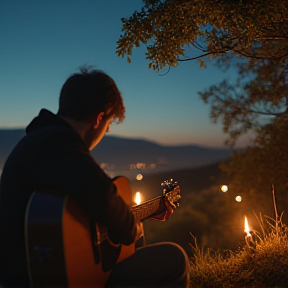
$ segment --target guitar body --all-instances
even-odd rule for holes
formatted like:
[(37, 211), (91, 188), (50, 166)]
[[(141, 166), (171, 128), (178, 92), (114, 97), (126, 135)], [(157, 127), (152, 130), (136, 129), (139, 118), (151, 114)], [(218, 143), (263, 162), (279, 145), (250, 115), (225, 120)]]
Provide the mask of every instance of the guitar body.
[[(135, 242), (128, 246), (122, 245), (115, 245), (108, 239), (106, 229), (91, 221), (89, 218), (73, 199), (67, 196), (62, 198), (52, 194), (35, 192), (32, 196), (26, 210), (26, 223), (25, 227), (27, 256), (28, 260), (29, 275), (34, 287), (104, 287), (106, 284), (112, 269), (115, 264), (128, 257), (135, 252)], [(131, 206), (132, 202), (132, 194), (129, 182), (125, 177), (119, 177), (114, 179), (114, 183), (117, 187), (118, 192), (126, 203)]]

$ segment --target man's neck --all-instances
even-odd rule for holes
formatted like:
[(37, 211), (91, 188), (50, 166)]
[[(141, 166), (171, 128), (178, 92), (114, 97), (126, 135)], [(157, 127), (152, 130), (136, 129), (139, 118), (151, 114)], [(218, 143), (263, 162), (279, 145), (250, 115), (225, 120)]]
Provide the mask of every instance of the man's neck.
[(68, 123), (80, 136), (84, 141), (86, 132), (89, 128), (89, 124), (87, 122), (81, 121), (76, 120), (70, 117), (64, 116), (57, 115), (59, 117)]

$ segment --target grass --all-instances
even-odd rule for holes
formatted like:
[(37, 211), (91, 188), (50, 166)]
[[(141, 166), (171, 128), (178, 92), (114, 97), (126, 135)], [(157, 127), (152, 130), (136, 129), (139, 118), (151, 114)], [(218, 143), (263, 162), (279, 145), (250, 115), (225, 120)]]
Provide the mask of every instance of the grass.
[(222, 252), (209, 249), (205, 251), (198, 246), (194, 236), (194, 244), (191, 244), (193, 254), (191, 261), (190, 287), (197, 287), (201, 288), (210, 287), (214, 288), (223, 287), (255, 287), (264, 288), (273, 287), (277, 288), (288, 287), (288, 227), (282, 221), (282, 216), (278, 216), (275, 202), (274, 189), (272, 189), (274, 199), (275, 219), (265, 216), (263, 220), (261, 215), (257, 218), (260, 224), (261, 232), (251, 231), (253, 241), (239, 247), (237, 251), (226, 251)]

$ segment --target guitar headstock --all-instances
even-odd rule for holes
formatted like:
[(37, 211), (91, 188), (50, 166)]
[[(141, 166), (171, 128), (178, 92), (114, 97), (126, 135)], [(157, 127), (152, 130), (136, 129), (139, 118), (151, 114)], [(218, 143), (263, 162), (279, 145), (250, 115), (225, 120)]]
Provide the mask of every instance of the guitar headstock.
[(175, 208), (180, 205), (180, 197), (181, 199), (180, 192), (180, 188), (178, 182), (173, 180), (174, 179), (170, 179), (162, 182), (161, 185), (163, 188), (163, 196), (167, 198), (167, 199), (174, 208)]

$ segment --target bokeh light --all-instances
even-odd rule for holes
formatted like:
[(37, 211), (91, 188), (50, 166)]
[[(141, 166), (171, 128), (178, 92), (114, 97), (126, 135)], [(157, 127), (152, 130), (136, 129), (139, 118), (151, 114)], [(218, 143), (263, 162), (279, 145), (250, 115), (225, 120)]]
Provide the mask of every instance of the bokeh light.
[(222, 185), (220, 189), (221, 189), (222, 192), (227, 192), (228, 190), (228, 186), (226, 185)]
[(242, 201), (242, 197), (238, 195), (238, 197), (237, 195), (235, 199), (237, 202), (241, 202)]
[(141, 174), (137, 174), (136, 179), (138, 180), (142, 180), (143, 179), (143, 175)]

